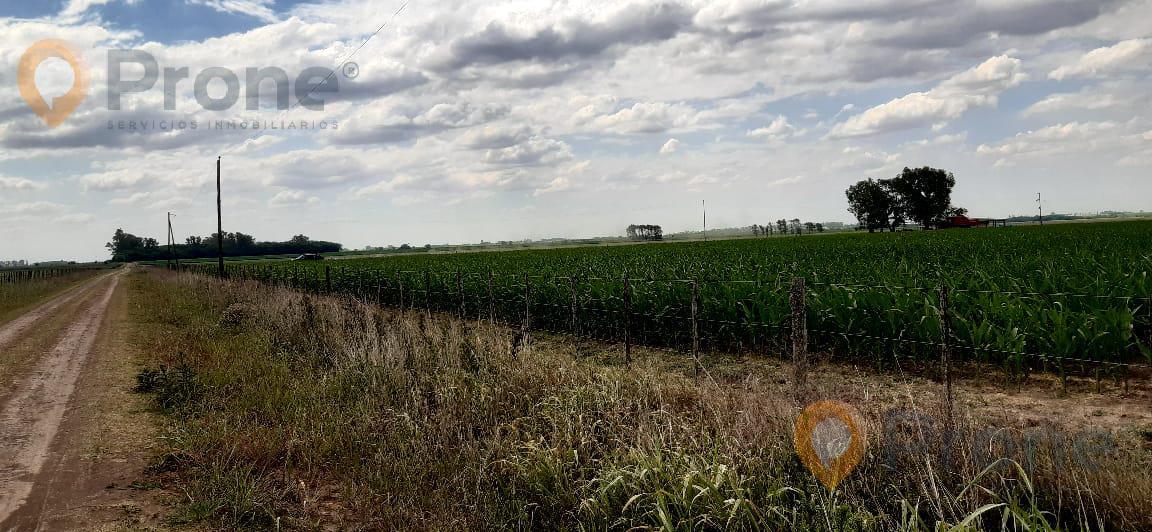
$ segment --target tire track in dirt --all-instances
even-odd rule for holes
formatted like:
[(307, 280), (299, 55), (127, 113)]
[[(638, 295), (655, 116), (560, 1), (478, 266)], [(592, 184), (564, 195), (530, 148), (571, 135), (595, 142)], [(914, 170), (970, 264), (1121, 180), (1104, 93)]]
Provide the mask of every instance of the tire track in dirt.
[(39, 473), (49, 457), (49, 449), (61, 424), (82, 370), (94, 344), (110, 300), (119, 283), (120, 274), (112, 274), (44, 305), (3, 329), (10, 341), (53, 310), (69, 301), (81, 297), (90, 298), (56, 344), (14, 388), (13, 392), (0, 411), (0, 529), (5, 521), (25, 504)]

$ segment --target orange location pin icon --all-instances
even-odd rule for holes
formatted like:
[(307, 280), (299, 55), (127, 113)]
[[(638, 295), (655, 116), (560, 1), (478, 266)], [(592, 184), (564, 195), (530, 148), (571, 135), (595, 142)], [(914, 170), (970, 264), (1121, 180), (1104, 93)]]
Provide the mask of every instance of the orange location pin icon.
[[(64, 41), (53, 39), (38, 41), (25, 51), (18, 64), (17, 79), (20, 94), (33, 111), (43, 119), (50, 129), (59, 125), (78, 108), (86, 96), (88, 85), (88, 72), (79, 55)], [(36, 84), (36, 70), (43, 62), (52, 58), (58, 58), (68, 63), (73, 72), (73, 85), (66, 94), (53, 98), (51, 103), (47, 102)]]
[(866, 426), (860, 413), (850, 405), (836, 401), (820, 401), (807, 406), (795, 421), (794, 443), (801, 461), (830, 491), (834, 491), (860, 462), (864, 455), (867, 443)]

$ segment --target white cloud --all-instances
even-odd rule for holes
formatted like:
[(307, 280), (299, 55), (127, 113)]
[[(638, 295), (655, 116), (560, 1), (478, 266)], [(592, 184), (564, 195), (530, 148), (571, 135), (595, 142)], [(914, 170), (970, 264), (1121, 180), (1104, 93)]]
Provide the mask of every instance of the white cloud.
[(947, 79), (931, 90), (924, 92), (915, 92), (867, 110), (835, 126), (830, 134), (829, 138), (844, 138), (865, 136), (946, 123), (958, 118), (972, 108), (996, 105), (1000, 93), (1021, 83), (1025, 78), (1021, 60), (1005, 56), (996, 56), (979, 65)]
[(31, 216), (42, 216), (60, 213), (67, 210), (68, 206), (59, 203), (48, 201), (38, 201), (4, 205), (0, 205), (0, 213)]
[(1148, 134), (1134, 129), (1136, 122), (1120, 123), (1112, 121), (1069, 122), (1023, 132), (997, 143), (979, 145), (977, 153), (984, 156), (995, 157), (997, 166), (1009, 165), (1019, 160), (1052, 160), (1062, 157), (1088, 153), (1103, 156), (1107, 162), (1101, 164), (1115, 163), (1123, 166), (1144, 156), (1152, 154), (1152, 146), (1147, 146)]
[[(61, 11), (59, 16), (65, 19), (74, 19), (86, 13), (89, 9), (111, 3), (118, 0), (69, 0)], [(134, 4), (137, 0), (119, 0), (127, 4)]]
[(761, 139), (772, 141), (786, 139), (797, 134), (796, 128), (790, 124), (786, 116), (780, 115), (775, 118), (769, 126), (753, 130), (747, 132), (746, 136), (750, 138)]
[(557, 177), (548, 183), (545, 187), (537, 189), (534, 193), (534, 195), (539, 196), (545, 194), (559, 192), (569, 190), (572, 185), (570, 179), (563, 177)]
[(1152, 39), (1144, 38), (1123, 41), (1111, 46), (1098, 48), (1087, 53), (1073, 64), (1059, 67), (1048, 74), (1051, 79), (1060, 80), (1076, 77), (1096, 77), (1128, 71), (1142, 71), (1147, 69), (1152, 62)]
[(272, 8), (274, 5), (274, 0), (186, 0), (192, 4), (203, 5), (223, 13), (248, 15), (266, 22), (274, 22), (278, 20)]
[(659, 152), (662, 155), (668, 155), (676, 153), (681, 143), (677, 138), (671, 138), (662, 146)]
[(109, 201), (110, 204), (115, 205), (140, 206), (146, 204), (153, 198), (153, 194), (150, 192), (138, 192), (129, 196), (114, 198)]
[(131, 188), (151, 178), (151, 176), (142, 172), (133, 170), (121, 169), (117, 170), (97, 173), (87, 174), (80, 176), (78, 180), (86, 190), (107, 191), (122, 190)]
[(697, 111), (689, 105), (663, 102), (640, 102), (610, 114), (597, 117), (590, 123), (591, 128), (598, 131), (619, 134), (647, 134), (662, 133), (689, 128), (697, 123)]
[(310, 196), (302, 191), (292, 190), (285, 190), (279, 192), (268, 201), (270, 207), (295, 207), (316, 204), (320, 202), (320, 198), (316, 196)]
[(0, 190), (15, 191), (20, 191), (41, 190), (47, 187), (45, 184), (32, 181), (28, 179), (21, 178), (0, 176)]

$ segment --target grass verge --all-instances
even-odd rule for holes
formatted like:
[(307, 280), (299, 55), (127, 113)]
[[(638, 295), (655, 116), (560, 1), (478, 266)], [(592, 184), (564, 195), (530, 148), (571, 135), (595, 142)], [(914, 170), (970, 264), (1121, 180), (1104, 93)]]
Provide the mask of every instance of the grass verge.
[(824, 389), (824, 394), (856, 404), (869, 420), (871, 449), (853, 475), (831, 495), (804, 469), (792, 448), (792, 425), (799, 406), (774, 376), (720, 382), (695, 380), (654, 358), (642, 358), (629, 369), (538, 345), (524, 351), (510, 330), (443, 317), (379, 310), (353, 301), (311, 297), (275, 288), (159, 273), (132, 278), (142, 290), (136, 316), (148, 323), (156, 360), (139, 378), (139, 390), (155, 394), (157, 407), (171, 415), (170, 448), (156, 468), (174, 475), (183, 494), (177, 520), (230, 528), (617, 529), (918, 530), (1104, 528), (1130, 529), (1151, 527), (1152, 480), (1142, 473), (1150, 461), (1146, 450), (1102, 444), (1074, 454), (1084, 437), (1050, 426), (1038, 440), (1020, 426), (988, 432), (980, 420), (962, 416), (951, 445), (944, 445), (934, 424), (922, 422), (933, 412), (893, 415), (895, 405), (864, 396), (850, 386)]
[(11, 283), (0, 283), (0, 325), (15, 318), (38, 302), (45, 300), (94, 276), (97, 272), (89, 270), (82, 270), (55, 278), (25, 282)]

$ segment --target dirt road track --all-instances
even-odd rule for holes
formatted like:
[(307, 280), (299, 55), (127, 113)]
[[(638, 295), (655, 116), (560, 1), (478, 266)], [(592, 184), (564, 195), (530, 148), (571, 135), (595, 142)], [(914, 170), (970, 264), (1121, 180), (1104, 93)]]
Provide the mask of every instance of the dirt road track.
[[(79, 285), (0, 328), (0, 362), (10, 366), (0, 376), (0, 531), (79, 529), (102, 528), (93, 510), (116, 492), (105, 489), (117, 480), (128, 481), (140, 472), (140, 464), (122, 459), (126, 450), (130, 455), (146, 453), (147, 449), (107, 449), (108, 444), (115, 447), (134, 446), (139, 441), (112, 441), (125, 423), (108, 423), (111, 413), (122, 413), (136, 401), (128, 393), (133, 368), (123, 363), (127, 352), (121, 337), (126, 304), (120, 281), (125, 272), (121, 270)], [(104, 519), (115, 521), (123, 516), (112, 515)]]

